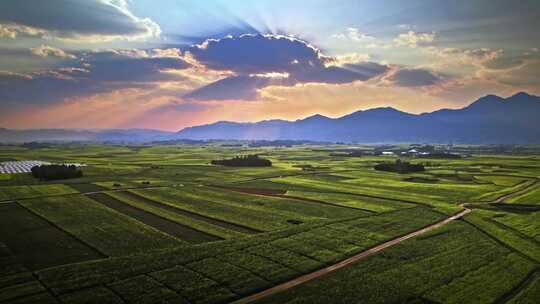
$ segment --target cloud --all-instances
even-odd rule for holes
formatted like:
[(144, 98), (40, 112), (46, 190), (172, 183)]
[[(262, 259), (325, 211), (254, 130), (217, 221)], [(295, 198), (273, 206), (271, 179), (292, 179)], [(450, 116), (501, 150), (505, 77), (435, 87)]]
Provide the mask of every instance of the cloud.
[(361, 62), (357, 63), (348, 63), (343, 65), (344, 68), (348, 70), (353, 71), (357, 74), (360, 80), (367, 80), (381, 75), (385, 73), (389, 70), (388, 66), (373, 62)]
[(41, 45), (41, 46), (35, 48), (31, 48), (31, 53), (34, 55), (41, 57), (50, 57), (48, 56), (54, 57), (70, 59), (76, 59), (76, 56), (68, 53), (61, 49), (45, 45)]
[(264, 77), (250, 76), (232, 76), (214, 82), (195, 90), (184, 96), (187, 100), (255, 100), (257, 97), (257, 89), (268, 85), (269, 79)]
[(394, 43), (398, 46), (404, 46), (412, 48), (415, 48), (419, 46), (427, 45), (433, 42), (436, 36), (434, 32), (428, 33), (418, 33), (413, 31), (409, 31), (406, 33), (401, 33), (398, 37), (394, 39)]
[[(165, 70), (181, 70), (190, 66), (181, 59), (168, 56), (164, 57), (160, 55), (157, 57), (150, 53), (145, 51), (135, 50), (130, 51), (115, 51), (87, 53), (81, 55), (83, 66), (90, 70), (92, 78), (102, 81), (122, 81), (126, 82), (141, 81), (161, 81), (174, 79), (178, 76), (162, 72)], [(162, 49), (157, 54), (162, 54)]]
[(386, 78), (389, 80), (395, 85), (405, 87), (412, 87), (429, 86), (438, 84), (443, 80), (440, 76), (428, 70), (422, 69), (408, 68), (403, 69), (399, 69)]
[(345, 64), (354, 64), (360, 62), (365, 62), (369, 60), (370, 59), (370, 55), (369, 54), (361, 53), (348, 53), (341, 55), (335, 56), (330, 64), (330, 65), (334, 65), (341, 66)]
[(164, 57), (156, 54), (162, 52), (132, 50), (116, 51), (80, 53), (74, 66), (60, 68), (52, 70), (20, 74), (4, 72), (0, 74), (0, 103), (43, 103), (56, 102), (72, 97), (87, 96), (124, 88), (148, 88), (156, 86), (159, 82), (168, 81), (179, 81), (183, 77), (167, 71), (174, 71), (188, 68), (189, 64), (178, 58), (168, 56)]
[(113, 89), (114, 84), (106, 84), (98, 85), (94, 82), (88, 82), (84, 81), (85, 77), (81, 75), (89, 72), (85, 70), (67, 70), (63, 69), (51, 71), (22, 74), (16, 74), (4, 73), (0, 74), (0, 100), (4, 103), (18, 104), (25, 103), (42, 103), (62, 100), (67, 97), (86, 95), (102, 91), (108, 89)]
[(485, 90), (488, 86), (490, 91), (502, 93), (503, 95), (511, 93), (516, 90), (536, 92), (540, 83), (540, 74), (538, 70), (540, 59), (540, 54), (532, 50), (527, 50), (522, 53), (518, 53), (514, 51), (506, 52), (502, 49), (481, 48), (471, 49), (445, 48), (431, 46), (423, 49), (428, 54), (433, 56), (432, 62), (429, 66), (432, 70), (439, 71), (445, 71), (445, 75), (451, 73), (454, 75), (453, 80), (454, 84), (452, 89), (459, 90), (459, 86), (470, 88), (474, 84), (478, 86), (481, 90)]
[(462, 64), (469, 65), (482, 66), (498, 58), (503, 54), (503, 50), (499, 49), (495, 50), (488, 48), (468, 49), (448, 48), (430, 47), (426, 47), (426, 52), (435, 56), (438, 57), (439, 62), (450, 64)]
[(311, 82), (320, 83), (338, 84), (343, 83), (349, 83), (355, 81), (365, 81), (382, 74), (388, 70), (387, 66), (372, 62), (361, 62), (356, 64), (348, 63), (341, 66), (330, 66), (323, 68), (318, 68), (310, 69), (310, 68), (298, 70), (293, 76), (299, 83), (307, 83)]
[(140, 18), (132, 14), (125, 0), (89, 0), (81, 1), (59, 0), (38, 1), (28, 0), (2, 0), (0, 4), (0, 37), (15, 38), (18, 34), (31, 35), (41, 35), (47, 38), (84, 41), (88, 42), (103, 41), (108, 41), (116, 39), (126, 39), (131, 40), (158, 37), (161, 32), (159, 25), (147, 18)]
[[(252, 100), (257, 98), (257, 89), (272, 85), (290, 86), (301, 83), (327, 83), (332, 84), (347, 83), (355, 81), (364, 81), (386, 72), (386, 67), (376, 63), (353, 61), (352, 58), (335, 58), (325, 55), (318, 49), (307, 42), (294, 37), (278, 35), (270, 35), (252, 34), (235, 37), (229, 36), (222, 39), (209, 39), (202, 43), (191, 47), (186, 53), (190, 58), (208, 69), (228, 72), (234, 74), (216, 82), (202, 87), (187, 95), (186, 98), (197, 99), (229, 99)], [(258, 77), (252, 77), (263, 74), (287, 75), (287, 77), (272, 77), (265, 79)]]
[(323, 66), (330, 58), (322, 55), (321, 51), (313, 46), (302, 40), (289, 36), (275, 35), (247, 34), (236, 37), (229, 36), (222, 39), (209, 39), (201, 44), (191, 47), (189, 51), (195, 59), (210, 69), (219, 70), (227, 70), (245, 74), (256, 73), (279, 72), (288, 72), (295, 69), (300, 66)]
[(490, 80), (494, 80), (501, 84), (515, 87), (519, 87), (529, 91), (536, 91), (540, 85), (540, 57), (534, 57), (530, 55), (518, 58), (509, 59), (510, 63), (502, 65), (497, 63), (497, 69), (484, 69), (478, 73), (480, 77)]
[(9, 38), (13, 39), (16, 38), (18, 32), (15, 28), (5, 25), (0, 24), (0, 38)]
[(332, 35), (332, 37), (341, 40), (349, 40), (355, 42), (369, 42), (375, 40), (375, 37), (366, 34), (361, 32), (358, 28), (350, 27), (349, 27), (344, 32)]
[(506, 70), (521, 67), (535, 61), (540, 61), (540, 53), (533, 48), (533, 49), (523, 52), (525, 53), (518, 54), (514, 53), (506, 54), (500, 49), (494, 56), (482, 62), (485, 69), (494, 70)]
[(45, 30), (40, 29), (22, 25), (18, 24), (2, 24), (2, 20), (0, 20), (0, 38), (4, 38), (15, 39), (19, 35), (23, 34), (27, 36), (45, 36), (46, 32)]

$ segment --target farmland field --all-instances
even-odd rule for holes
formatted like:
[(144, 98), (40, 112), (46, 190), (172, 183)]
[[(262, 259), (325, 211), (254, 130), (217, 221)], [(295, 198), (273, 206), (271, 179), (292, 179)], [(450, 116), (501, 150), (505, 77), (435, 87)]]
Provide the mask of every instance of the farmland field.
[[(536, 154), (500, 154), (485, 152), (455, 159), (406, 159), (413, 163), (423, 163), (426, 171), (406, 174), (377, 171), (372, 166), (382, 162), (394, 161), (396, 157), (368, 155), (357, 157), (335, 154), (335, 150), (356, 148), (344, 145), (275, 147), (224, 146), (216, 141), (203, 145), (161, 145), (133, 146), (86, 144), (58, 144), (29, 149), (19, 146), (0, 148), (0, 158), (86, 164), (83, 177), (68, 180), (40, 181), (25, 173), (0, 175), (0, 303), (88, 303), (89, 298), (98, 303), (327, 303), (537, 303), (540, 292), (540, 150)], [(225, 167), (209, 164), (213, 160), (255, 154), (272, 161), (272, 167)], [(361, 146), (369, 151), (374, 146)]]

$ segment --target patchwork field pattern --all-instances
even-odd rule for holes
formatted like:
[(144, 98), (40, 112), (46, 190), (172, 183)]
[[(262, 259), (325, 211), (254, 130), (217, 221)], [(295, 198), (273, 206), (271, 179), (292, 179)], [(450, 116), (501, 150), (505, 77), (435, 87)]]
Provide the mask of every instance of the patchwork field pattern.
[[(467, 208), (473, 210), (462, 219), (400, 243), (327, 275), (263, 299), (259, 303), (535, 303), (540, 293), (540, 157), (536, 155), (507, 155), (485, 154), (459, 159), (430, 159), (423, 173), (403, 174), (375, 171), (372, 166), (392, 158), (374, 156), (348, 157), (333, 153), (344, 146), (226, 147), (210, 142), (208, 145), (122, 146), (68, 144), (29, 149), (16, 147), (0, 151), (0, 158), (86, 164), (82, 178), (49, 182), (36, 180), (29, 174), (0, 174), (0, 303), (85, 303), (89, 298), (96, 303), (230, 303), (334, 264), (382, 243), (423, 228)], [(256, 153), (272, 161), (273, 166), (266, 168), (230, 168), (210, 165), (210, 160)], [(412, 163), (426, 160), (410, 159)]]

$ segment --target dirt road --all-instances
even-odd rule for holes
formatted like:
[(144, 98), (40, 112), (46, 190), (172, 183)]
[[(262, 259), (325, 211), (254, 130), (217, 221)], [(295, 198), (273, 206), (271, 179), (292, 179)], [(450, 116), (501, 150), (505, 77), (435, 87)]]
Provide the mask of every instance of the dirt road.
[[(468, 214), (473, 211), (466, 206), (472, 206), (477, 203), (465, 203), (460, 205), (464, 210), (443, 220), (405, 235), (383, 243), (357, 254), (349, 258), (330, 266), (302, 276), (252, 295), (245, 297), (234, 302), (236, 304), (245, 304), (254, 302), (267, 297), (273, 295), (318, 278), (332, 272), (348, 266), (353, 263), (377, 253), (387, 248), (445, 225)], [(538, 177), (534, 182), (519, 190), (505, 194), (489, 202), (483, 204), (501, 203), (507, 199), (525, 193), (540, 184), (540, 180)]]
[(318, 278), (332, 272), (348, 266), (353, 263), (377, 253), (387, 248), (400, 243), (411, 238), (415, 237), (445, 225), (452, 221), (461, 218), (472, 211), (466, 207), (464, 210), (443, 220), (405, 235), (391, 240), (378, 245), (335, 264), (308, 274), (299, 277), (289, 281), (233, 302), (236, 304), (243, 304), (252, 303), (258, 300), (265, 298), (274, 294), (282, 292), (296, 286)]

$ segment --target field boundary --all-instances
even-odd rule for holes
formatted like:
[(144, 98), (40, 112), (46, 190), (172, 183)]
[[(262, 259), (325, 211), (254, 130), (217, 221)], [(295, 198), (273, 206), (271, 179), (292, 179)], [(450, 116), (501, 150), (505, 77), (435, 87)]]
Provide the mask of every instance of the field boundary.
[[(5, 244), (15, 261), (26, 269), (33, 272), (48, 268), (62, 265), (58, 258), (67, 259), (71, 263), (81, 263), (106, 259), (110, 257), (96, 247), (37, 212), (32, 209), (17, 202), (12, 204), (3, 206), (2, 208), (13, 208), (14, 214), (7, 212), (5, 215), (14, 220), (8, 229), (13, 229), (22, 233), (28, 233), (27, 238), (21, 239), (21, 234), (12, 234), (11, 238), (8, 233), (6, 234), (7, 240), (2, 240)], [(35, 251), (29, 251), (29, 255), (25, 255), (26, 251), (20, 251), (16, 254), (13, 252), (14, 248), (25, 248), (25, 240), (37, 240), (43, 246), (35, 248), (38, 250), (62, 248), (62, 251), (57, 251), (52, 255), (45, 255)], [(18, 212), (23, 212), (25, 217), (29, 221), (18, 222), (17, 217)], [(47, 235), (33, 234), (37, 231), (45, 231)], [(30, 223), (31, 226), (25, 226), (25, 223)]]
[[(101, 204), (116, 211), (126, 215), (136, 220), (161, 232), (188, 243), (193, 244), (223, 240), (221, 237), (199, 230), (187, 225), (176, 222), (144, 209), (126, 203), (105, 193), (100, 193), (96, 194), (89, 194), (88, 197)], [(191, 230), (202, 235), (208, 236), (205, 241), (195, 242), (188, 238), (182, 238), (183, 234), (180, 234), (172, 228), (165, 228), (161, 225), (159, 227), (149, 222), (140, 216), (137, 216), (133, 214), (129, 214), (127, 211), (112, 205), (115, 203), (122, 205), (128, 210), (131, 209), (137, 210), (143, 214), (148, 214), (149, 217), (154, 217), (160, 220), (165, 224), (172, 224), (170, 225), (181, 227), (180, 229)], [(107, 202), (98, 197), (102, 195), (113, 202)]]
[[(468, 206), (472, 208), (477, 206), (488, 205), (505, 204), (504, 201), (509, 198), (521, 195), (526, 193), (540, 184), (540, 178), (534, 178), (534, 182), (528, 185), (523, 188), (518, 189), (509, 193), (504, 194), (491, 201), (483, 202), (464, 203), (463, 206)], [(526, 254), (514, 247), (495, 236), (491, 234), (471, 221), (464, 218), (464, 221), (501, 245), (527, 259), (536, 263), (540, 263), (537, 259)], [(500, 228), (508, 231), (516, 235), (520, 238), (527, 241), (531, 241), (535, 244), (539, 244), (537, 240), (533, 239), (519, 231), (502, 223), (497, 222), (491, 219), (486, 219), (481, 216), (481, 220), (485, 221), (491, 224)], [(533, 179), (520, 182), (523, 183), (533, 180)]]
[(232, 230), (243, 233), (252, 234), (262, 233), (263, 231), (250, 227), (242, 225), (207, 216), (194, 212), (173, 206), (169, 204), (163, 203), (158, 201), (136, 193), (129, 191), (125, 191), (124, 193), (134, 198), (163, 209), (193, 218), (193, 219), (203, 221), (209, 224), (215, 225), (223, 228)]
[[(525, 258), (532, 262), (539, 263), (539, 261), (534, 258), (529, 256), (516, 248), (505, 242), (493, 235), (486, 231), (482, 228), (475, 224), (465, 218), (464, 217), (464, 222), (468, 224), (482, 233), (499, 244), (500, 245)], [(483, 217), (482, 220), (484, 220)]]
[(486, 219), (486, 220), (496, 226), (500, 227), (501, 229), (505, 229), (511, 231), (517, 235), (521, 238), (536, 244), (540, 247), (540, 241), (539, 241), (533, 237), (529, 236), (522, 232), (514, 228), (503, 223), (497, 221), (492, 218)]
[(351, 257), (329, 266), (304, 275), (262, 291), (249, 296), (245, 297), (233, 302), (235, 304), (243, 304), (252, 303), (259, 300), (313, 280), (340, 269), (348, 266), (358, 261), (373, 255), (387, 248), (435, 229), (443, 226), (453, 221), (461, 218), (473, 210), (464, 207), (465, 209), (456, 214), (434, 223), (399, 237), (394, 238), (363, 251)]
[(315, 199), (305, 198), (299, 196), (295, 196), (287, 195), (287, 191), (276, 191), (269, 189), (247, 188), (243, 188), (229, 187), (223, 186), (209, 185), (209, 187), (221, 189), (228, 191), (246, 194), (253, 195), (266, 196), (287, 199), (302, 201), (311, 203), (315, 203), (332, 207), (343, 208), (362, 211), (374, 214), (377, 214), (377, 212), (367, 209), (360, 208), (342, 205)]
[(372, 210), (361, 208), (342, 205), (332, 203), (320, 200), (308, 198), (305, 198), (297, 196), (293, 196), (285, 194), (286, 195), (276, 195), (276, 197), (286, 198), (296, 200), (315, 203), (336, 207), (345, 208), (347, 209), (358, 210), (374, 214), (375, 214), (379, 213)]
[[(44, 195), (29, 197), (19, 198), (1, 201), (0, 200), (0, 204), (6, 203), (10, 203), (20, 201), (37, 199), (42, 198), (55, 197), (59, 197), (77, 195), (84, 195), (101, 193), (114, 192), (130, 190), (146, 189), (163, 188), (169, 188), (174, 186), (168, 185), (160, 186), (138, 187), (134, 187), (115, 189), (106, 189), (98, 191), (82, 192), (65, 193), (59, 194)], [(63, 184), (66, 185), (70, 184)]]
[(538, 178), (530, 178), (532, 179), (525, 180), (511, 187), (521, 186), (523, 184), (533, 181), (533, 182), (508, 193), (504, 193), (500, 195), (494, 199), (487, 201), (481, 201), (469, 203), (468, 204), (472, 205), (489, 204), (504, 203), (504, 201), (510, 198), (515, 196), (519, 196), (528, 192), (531, 188), (535, 188), (538, 185), (540, 185), (540, 179)]
[(93, 250), (104, 258), (108, 258), (109, 256), (105, 254), (98, 249), (92, 245), (79, 238), (75, 235), (64, 229), (46, 218), (35, 212), (29, 208), (26, 207), (16, 202), (16, 204), (23, 208), (27, 210), (31, 213), (40, 218), (48, 223), (52, 226), (69, 235), (78, 241), (87, 246)]
[(499, 304), (501, 304), (506, 303), (517, 295), (525, 288), (530, 284), (538, 277), (540, 277), (540, 267), (538, 266), (537, 266), (530, 271), (529, 271), (525, 277), (515, 286), (510, 290), (497, 299), (496, 299), (494, 303)]

